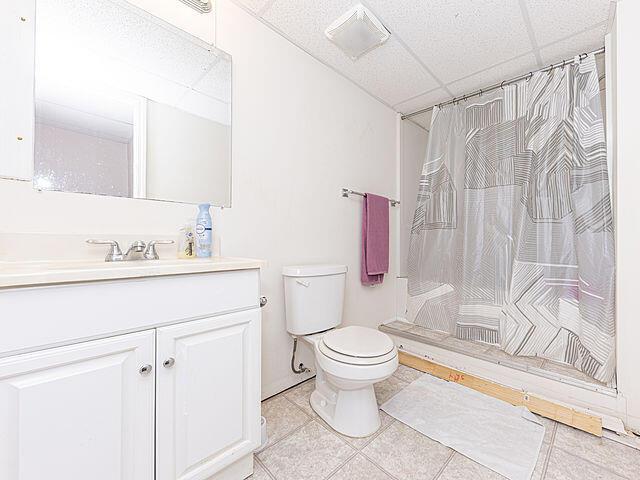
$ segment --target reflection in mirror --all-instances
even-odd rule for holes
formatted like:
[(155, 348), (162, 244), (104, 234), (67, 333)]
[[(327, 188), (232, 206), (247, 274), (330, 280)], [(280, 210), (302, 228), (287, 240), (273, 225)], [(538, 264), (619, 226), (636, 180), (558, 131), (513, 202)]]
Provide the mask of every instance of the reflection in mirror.
[(230, 206), (231, 162), (231, 57), (226, 54), (120, 0), (36, 0), (36, 29), (34, 187), (41, 189), (196, 203), (208, 202), (220, 206)]

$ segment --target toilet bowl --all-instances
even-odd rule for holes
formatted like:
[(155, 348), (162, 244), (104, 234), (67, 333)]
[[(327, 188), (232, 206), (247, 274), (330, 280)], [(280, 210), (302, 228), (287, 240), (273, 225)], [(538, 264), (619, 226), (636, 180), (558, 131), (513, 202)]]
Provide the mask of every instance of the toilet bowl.
[(375, 329), (357, 326), (338, 328), (342, 321), (345, 280), (347, 269), (344, 265), (308, 265), (283, 268), (287, 329), (289, 333), (309, 344), (314, 353), (316, 369), (316, 387), (310, 398), (311, 407), (326, 423), (339, 433), (354, 437), (365, 437), (374, 433), (380, 426), (380, 416), (373, 385), (390, 377), (398, 367), (397, 349), (389, 336)]
[[(301, 337), (313, 347), (316, 369), (316, 387), (310, 398), (311, 407), (327, 424), (340, 433), (353, 437), (366, 437), (376, 432), (380, 427), (380, 416), (373, 385), (390, 377), (396, 371), (398, 364), (397, 350), (390, 338), (385, 334), (369, 328), (352, 326), (334, 330), (321, 334)], [(357, 356), (344, 347), (328, 346), (325, 342), (326, 338), (333, 339), (340, 337), (350, 337), (356, 340), (360, 336), (360, 344), (353, 344), (358, 347)], [(364, 339), (369, 339), (377, 337), (380, 348), (372, 348)]]

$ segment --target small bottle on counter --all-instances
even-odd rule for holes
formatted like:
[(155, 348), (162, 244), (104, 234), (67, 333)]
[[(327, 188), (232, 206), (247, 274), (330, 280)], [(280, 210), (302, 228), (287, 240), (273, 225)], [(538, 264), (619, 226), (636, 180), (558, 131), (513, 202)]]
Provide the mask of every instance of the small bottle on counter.
[(210, 204), (207, 203), (198, 205), (199, 212), (196, 221), (196, 253), (197, 257), (202, 258), (211, 257), (212, 253), (212, 221), (210, 213)]
[(188, 259), (195, 258), (196, 254), (195, 237), (194, 229), (194, 225), (192, 222), (184, 225), (180, 228), (179, 233), (180, 231), (178, 246), (178, 258)]

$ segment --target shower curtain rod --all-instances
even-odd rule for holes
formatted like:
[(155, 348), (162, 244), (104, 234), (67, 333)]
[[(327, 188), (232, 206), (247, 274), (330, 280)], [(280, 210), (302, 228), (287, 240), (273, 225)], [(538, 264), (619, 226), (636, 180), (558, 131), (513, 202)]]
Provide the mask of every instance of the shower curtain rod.
[[(472, 97), (478, 96), (505, 86), (525, 79), (532, 76), (534, 72), (547, 72), (559, 67), (563, 67), (573, 62), (573, 59), (567, 59), (535, 71), (530, 72), (490, 86), (464, 95), (459, 97), (454, 97), (450, 100), (433, 105), (401, 116), (402, 121), (432, 110), (437, 106), (440, 107), (456, 103), (457, 102), (466, 100)], [(591, 54), (596, 55), (601, 54), (605, 52), (605, 46), (589, 53), (583, 53), (579, 55), (580, 60), (581, 60)]]

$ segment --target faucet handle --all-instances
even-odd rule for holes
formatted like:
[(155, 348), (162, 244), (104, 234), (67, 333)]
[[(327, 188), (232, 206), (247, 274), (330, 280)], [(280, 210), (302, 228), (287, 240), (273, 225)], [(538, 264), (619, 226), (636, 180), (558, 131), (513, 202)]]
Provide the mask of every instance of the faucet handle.
[(148, 243), (145, 251), (143, 257), (148, 260), (158, 260), (159, 256), (156, 249), (156, 245), (164, 245), (175, 244), (174, 240), (153, 240)]
[(124, 256), (117, 241), (112, 240), (87, 239), (86, 243), (94, 245), (108, 245), (111, 247), (105, 258), (105, 262), (109, 262), (120, 261), (124, 260)]

